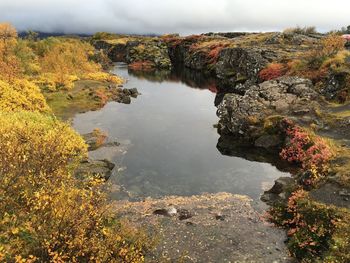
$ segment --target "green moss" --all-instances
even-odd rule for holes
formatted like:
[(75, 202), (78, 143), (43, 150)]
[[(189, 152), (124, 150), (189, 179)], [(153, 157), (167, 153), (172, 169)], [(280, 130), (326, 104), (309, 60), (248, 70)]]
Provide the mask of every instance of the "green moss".
[(95, 91), (99, 89), (107, 90), (108, 83), (104, 82), (87, 80), (84, 80), (75, 82), (74, 88), (68, 92), (64, 90), (55, 92), (45, 92), (44, 95), (46, 98), (48, 104), (51, 108), (54, 114), (59, 118), (63, 120), (68, 120), (74, 117), (75, 114), (84, 112), (92, 110), (97, 110), (103, 106), (101, 99), (97, 97)]

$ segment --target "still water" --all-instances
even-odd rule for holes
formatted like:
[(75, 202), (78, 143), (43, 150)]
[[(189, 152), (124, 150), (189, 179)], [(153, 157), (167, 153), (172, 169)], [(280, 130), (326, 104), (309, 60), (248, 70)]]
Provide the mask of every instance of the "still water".
[(263, 191), (270, 187), (276, 178), (287, 175), (268, 163), (249, 161), (243, 158), (222, 155), (217, 148), (219, 136), (216, 130), (213, 126), (218, 120), (214, 103), (216, 87), (214, 80), (200, 78), (199, 76), (180, 73), (151, 75), (144, 74), (136, 75), (129, 72), (125, 66), (120, 64), (115, 66), (114, 72), (128, 80), (126, 88), (137, 88), (142, 95), (132, 101), (130, 105), (121, 104), (114, 102), (108, 103), (102, 110), (76, 115), (73, 122), (74, 128), (82, 134), (87, 133), (97, 127), (107, 132), (111, 142), (116, 140), (122, 144), (118, 147), (110, 147), (91, 153), (91, 157), (106, 158), (125, 168), (114, 171), (111, 182), (121, 185), (134, 197), (159, 197), (167, 195), (190, 195), (206, 193), (228, 192), (238, 194), (244, 194), (258, 200)]

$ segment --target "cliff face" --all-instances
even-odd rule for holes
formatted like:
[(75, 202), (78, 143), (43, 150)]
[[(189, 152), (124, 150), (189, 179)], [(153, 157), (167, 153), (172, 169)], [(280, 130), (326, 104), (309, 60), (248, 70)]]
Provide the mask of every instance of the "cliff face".
[(96, 48), (105, 50), (111, 60), (115, 62), (126, 62), (134, 69), (138, 70), (151, 69), (171, 69), (172, 66), (181, 66), (202, 72), (217, 77), (235, 89), (237, 85), (242, 85), (248, 82), (246, 86), (260, 82), (258, 73), (270, 63), (292, 57), (296, 58), (308, 50), (312, 49), (315, 44), (320, 40), (316, 37), (298, 35), (286, 36), (281, 33), (267, 33), (261, 34), (239, 33), (232, 33), (214, 34), (209, 34), (184, 37), (174, 36), (168, 36), (152, 38), (148, 37), (124, 37), (114, 39), (104, 40), (95, 40), (93, 43)]
[(124, 62), (128, 64), (133, 68), (138, 69), (146, 69), (142, 67), (146, 66), (150, 69), (171, 69), (172, 65), (168, 53), (168, 49), (166, 44), (158, 39), (154, 39), (142, 38), (136, 39), (132, 38), (128, 39), (123, 38), (123, 40), (118, 41), (118, 39), (115, 41), (107, 40), (103, 40), (93, 41), (93, 44), (97, 50), (103, 50), (113, 62)]
[[(129, 64), (129, 68), (138, 71), (169, 70), (173, 67), (184, 67), (218, 78), (225, 91), (242, 94), (253, 85), (269, 79), (261, 79), (259, 73), (270, 65), (278, 63), (287, 68), (296, 63), (302, 61), (306, 55), (315, 50), (321, 45), (324, 36), (317, 34), (311, 34), (307, 35), (295, 33), (232, 33), (214, 34), (210, 34), (181, 37), (173, 35), (158, 37), (147, 37), (115, 36), (115, 39), (102, 39), (92, 41), (97, 50), (103, 50), (113, 62), (124, 62)], [(309, 78), (322, 78), (323, 86), (315, 85), (323, 96), (332, 100), (343, 100), (347, 95), (349, 68), (337, 67), (335, 71), (329, 70), (325, 73), (322, 69), (313, 70), (314, 65), (308, 65), (301, 77)], [(322, 61), (315, 59), (314, 63), (322, 65)], [(294, 74), (292, 69), (292, 75), (300, 76), (300, 74)]]

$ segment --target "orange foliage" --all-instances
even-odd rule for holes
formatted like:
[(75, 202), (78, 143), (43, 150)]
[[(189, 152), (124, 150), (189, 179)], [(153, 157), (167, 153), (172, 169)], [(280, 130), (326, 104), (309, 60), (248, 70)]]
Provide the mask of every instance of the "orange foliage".
[(6, 40), (13, 38), (17, 38), (17, 32), (16, 30), (11, 24), (7, 23), (1, 23), (0, 26), (0, 39), (4, 41), (8, 41)]
[(95, 92), (95, 96), (99, 98), (101, 106), (104, 106), (108, 101), (108, 97), (102, 89), (96, 89)]
[(12, 82), (16, 77), (20, 75), (20, 67), (18, 59), (14, 54), (14, 49), (17, 43), (17, 32), (15, 28), (11, 25), (7, 23), (0, 23), (0, 74), (3, 80), (10, 82)]
[(288, 70), (288, 66), (284, 64), (278, 63), (271, 63), (266, 68), (261, 70), (259, 74), (260, 79), (264, 81), (275, 79), (282, 76), (286, 74)]
[(322, 39), (321, 43), (322, 47), (322, 51), (323, 55), (328, 56), (332, 56), (344, 48), (346, 41), (342, 36), (332, 34)]
[(209, 51), (208, 56), (210, 59), (210, 63), (216, 63), (218, 59), (219, 55), (222, 50), (228, 46), (228, 44), (220, 43), (218, 43), (211, 46), (210, 47), (211, 50)]

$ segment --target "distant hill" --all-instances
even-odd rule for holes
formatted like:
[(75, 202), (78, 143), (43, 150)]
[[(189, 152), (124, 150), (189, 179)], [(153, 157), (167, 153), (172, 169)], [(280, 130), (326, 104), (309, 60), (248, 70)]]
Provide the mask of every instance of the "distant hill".
[[(38, 33), (38, 38), (43, 39), (43, 38), (52, 37), (64, 36), (69, 37), (90, 37), (93, 35), (86, 34), (82, 34), (78, 33), (74, 34), (68, 34), (60, 32), (52, 32), (54, 33), (44, 32), (36, 31), (34, 32)], [(27, 36), (28, 34), (28, 32), (26, 31), (22, 31), (18, 33), (19, 37), (23, 38)]]

